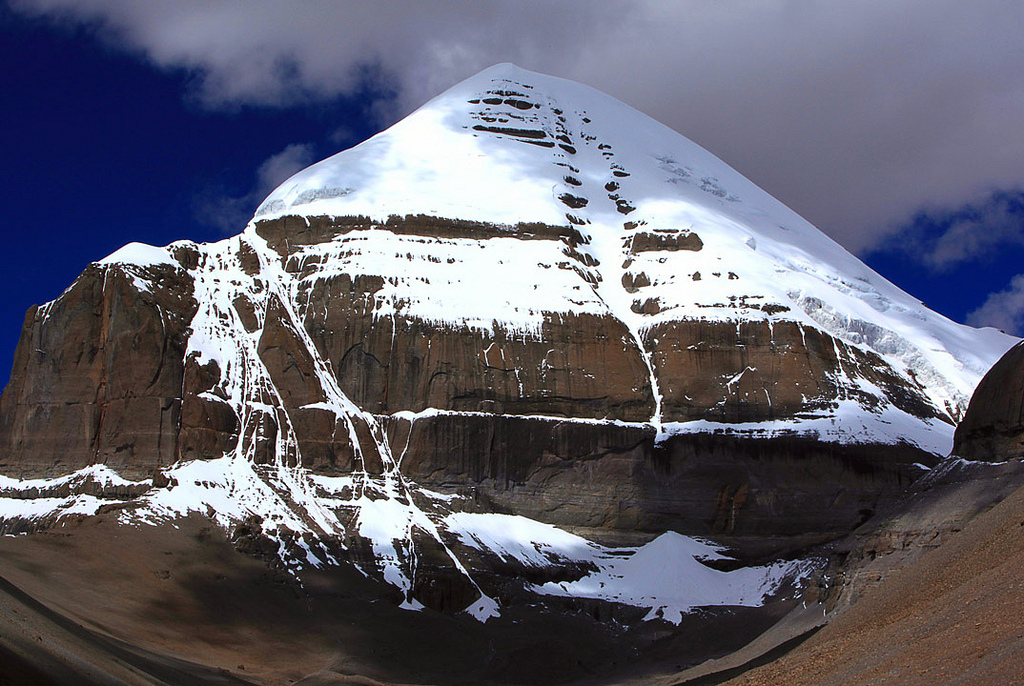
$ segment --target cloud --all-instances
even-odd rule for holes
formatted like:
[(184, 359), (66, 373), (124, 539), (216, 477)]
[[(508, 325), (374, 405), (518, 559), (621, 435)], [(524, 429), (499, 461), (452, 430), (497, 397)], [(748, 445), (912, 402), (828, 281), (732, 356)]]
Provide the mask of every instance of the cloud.
[(309, 144), (291, 144), (278, 153), (265, 160), (257, 169), (257, 182), (252, 193), (261, 201), (287, 179), (311, 164), (314, 160), (314, 147)]
[(242, 195), (225, 194), (222, 189), (208, 187), (195, 198), (193, 205), (194, 214), (201, 223), (217, 228), (227, 234), (234, 234), (251, 219), (258, 205), (278, 186), (292, 175), (306, 167), (314, 161), (314, 147), (309, 144), (291, 144), (262, 162), (256, 170), (255, 179), (250, 191)]
[(150, 2), (142, 0), (15, 0), (13, 8), (25, 14), (91, 27), (112, 46), (142, 55), (160, 69), (185, 70), (194, 77), (195, 96), (208, 107), (289, 106), (368, 90), (383, 93), (375, 109), (385, 125), (457, 81), (502, 60), (593, 85), (650, 114), (712, 151), (852, 250), (864, 251), (895, 235), (921, 207), (958, 206), (994, 188), (1014, 187), (1024, 179), (1024, 137), (1019, 135), (1024, 103), (1024, 38), (1020, 0), (892, 0), (888, 2), (796, 2), (792, 0), (625, 1), (480, 3), (475, 0), (280, 3), (272, 0)]
[(1014, 335), (1024, 335), (1024, 274), (1020, 274), (1012, 278), (1009, 286), (1006, 290), (990, 294), (982, 306), (967, 315), (967, 324), (978, 327), (985, 326), (993, 327)]
[(907, 233), (913, 239), (896, 248), (936, 272), (949, 271), (963, 264), (991, 258), (1007, 248), (1024, 246), (1024, 189), (997, 191), (957, 208), (929, 208), (918, 213), (913, 219)]

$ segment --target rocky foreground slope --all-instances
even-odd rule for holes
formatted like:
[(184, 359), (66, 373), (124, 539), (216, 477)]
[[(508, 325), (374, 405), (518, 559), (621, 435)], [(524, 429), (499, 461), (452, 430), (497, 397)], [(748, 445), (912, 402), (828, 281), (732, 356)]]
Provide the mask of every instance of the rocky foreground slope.
[(130, 245), (88, 268), (57, 300), (29, 311), (0, 413), (0, 513), (6, 532), (30, 531), (84, 517), (113, 517), (124, 526), (172, 526), (190, 516), (211, 519), (237, 549), (266, 558), (298, 579), (350, 566), (386, 585), (395, 604), (489, 620), (531, 603), (566, 603), (631, 624), (644, 620), (681, 625), (700, 607), (759, 607), (820, 575), (808, 546), (841, 536), (879, 512), (946, 453), (973, 386), (1013, 339), (996, 331), (965, 328), (929, 311), (709, 153), (624, 104), (579, 85), (501, 64), (461, 83), (380, 135), (299, 173), (270, 195), (241, 234), (214, 244)]
[[(716, 671), (715, 683), (772, 685), (901, 683), (923, 685), (937, 683), (1001, 684), (1018, 683), (1024, 678), (1024, 641), (1018, 608), (1024, 597), (1024, 451), (1018, 441), (1024, 425), (1019, 409), (1024, 398), (1021, 382), (1024, 373), (1019, 344), (1000, 359), (979, 385), (957, 434), (955, 452), (924, 478), (918, 481), (899, 502), (861, 527), (847, 539), (831, 548), (839, 577), (829, 604), (830, 622), (796, 648), (772, 662), (753, 668), (742, 659), (706, 665), (701, 671), (691, 670), (651, 683), (686, 683)], [(780, 632), (779, 641), (794, 637)]]

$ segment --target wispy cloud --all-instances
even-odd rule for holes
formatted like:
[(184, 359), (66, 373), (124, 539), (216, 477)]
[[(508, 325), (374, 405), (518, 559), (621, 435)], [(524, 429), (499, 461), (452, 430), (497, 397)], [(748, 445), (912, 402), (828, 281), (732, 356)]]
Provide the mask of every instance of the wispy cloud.
[(892, 0), (888, 2), (816, 2), (611, 0), (492, 3), (464, 0), (279, 3), (275, 1), (13, 0), (12, 7), (25, 14), (90, 26), (112, 46), (141, 55), (159, 68), (190, 72), (197, 98), (211, 107), (283, 106), (353, 93), (372, 81), (397, 95), (382, 98), (375, 109), (386, 124), (453, 83), (493, 63), (506, 61), (594, 85), (646, 112), (714, 152), (851, 249), (860, 252), (892, 237), (921, 206), (960, 206), (990, 188), (1008, 188), (1024, 179), (1024, 137), (1019, 134), (1024, 111), (1024, 11), (1019, 0)]
[(967, 324), (974, 326), (990, 326), (1018, 336), (1024, 335), (1024, 274), (1019, 274), (1013, 278), (1006, 290), (990, 294), (982, 306), (967, 315)]
[(900, 248), (915, 259), (936, 272), (948, 271), (964, 264), (990, 258), (1007, 248), (1024, 246), (1024, 189), (998, 191), (956, 208), (930, 209), (917, 213), (906, 233), (908, 238)]
[(284, 181), (313, 162), (314, 150), (313, 146), (309, 144), (291, 144), (278, 153), (265, 160), (259, 167), (257, 171), (257, 181), (253, 193), (258, 200), (262, 200), (266, 196)]
[(309, 144), (291, 144), (262, 162), (257, 169), (251, 190), (240, 196), (229, 195), (210, 188), (195, 199), (194, 208), (196, 217), (201, 223), (215, 227), (227, 234), (235, 234), (249, 221), (260, 202), (285, 180), (314, 161), (314, 147)]

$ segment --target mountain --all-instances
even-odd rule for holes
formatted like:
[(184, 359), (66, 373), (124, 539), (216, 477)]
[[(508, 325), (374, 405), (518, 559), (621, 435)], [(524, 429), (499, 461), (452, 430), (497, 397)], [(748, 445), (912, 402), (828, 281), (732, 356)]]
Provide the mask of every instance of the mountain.
[(955, 427), (980, 376), (1016, 340), (997, 331), (964, 328), (925, 308), (711, 154), (639, 112), (586, 86), (500, 64), (448, 90), (391, 128), (292, 177), (267, 197), (240, 235), (212, 244), (177, 243), (161, 248), (134, 243), (92, 265), (55, 301), (29, 311), (0, 409), (0, 512), (5, 532), (30, 531), (103, 513), (131, 526), (168, 525), (194, 515), (214, 521), (237, 549), (269, 560), (295, 577), (348, 564), (388, 585), (402, 608), (463, 612), (484, 621), (523, 604), (571, 602), (614, 609), (621, 621), (660, 620), (679, 625), (696, 607), (753, 607), (787, 598), (821, 572), (808, 547), (845, 534), (870, 517), (949, 451)]
[[(304, 281), (327, 280), (338, 271), (385, 280), (373, 293), (376, 320), (396, 317), (495, 336), (536, 338), (559, 317), (605, 321), (609, 336), (622, 337), (636, 370), (627, 370), (634, 388), (623, 390), (598, 374), (587, 397), (608, 395), (607, 405), (562, 412), (543, 382), (506, 390), (496, 402), (513, 410), (527, 398), (552, 414), (651, 422), (663, 435), (712, 429), (691, 423), (699, 419), (736, 434), (771, 435), (790, 430), (840, 442), (912, 443), (942, 455), (976, 382), (1012, 340), (996, 332), (967, 329), (939, 317), (874, 273), (832, 241), (706, 151), (627, 106), (584, 86), (499, 65), (453, 88), (383, 134), (296, 174), (268, 197), (256, 213), (254, 231), (287, 256)], [(789, 358), (787, 345), (806, 350), (806, 331), (834, 349), (820, 370)], [(719, 366), (723, 374), (698, 373), (701, 383), (688, 382), (721, 348), (748, 348)], [(462, 219), (491, 226), (432, 228), (401, 217)], [(287, 217), (334, 217), (325, 224), (298, 231)], [(346, 226), (339, 217), (373, 218), (363, 226)], [(431, 404), (419, 398), (398, 403), (401, 409)], [(308, 265), (314, 257), (331, 268), (317, 270)], [(702, 321), (699, 336), (684, 322)], [(340, 243), (337, 235), (364, 228)], [(763, 347), (772, 350), (772, 361), (763, 360)]]

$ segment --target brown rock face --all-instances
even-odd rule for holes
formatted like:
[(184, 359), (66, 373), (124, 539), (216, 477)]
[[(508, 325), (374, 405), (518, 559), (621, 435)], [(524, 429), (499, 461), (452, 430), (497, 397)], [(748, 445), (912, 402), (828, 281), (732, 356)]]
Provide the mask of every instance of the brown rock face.
[[(507, 414), (538, 414), (644, 421), (652, 416), (654, 404), (648, 372), (625, 325), (617, 319), (586, 314), (549, 313), (540, 333), (527, 337), (495, 328), (490, 331), (442, 325), (399, 314), (382, 319), (374, 314), (384, 280), (382, 276), (346, 273), (330, 274), (319, 261), (288, 252), (295, 246), (322, 243), (373, 224), (364, 218), (302, 220), (290, 217), (259, 223), (257, 230), (282, 257), (286, 270), (298, 280), (297, 302), (300, 316), (320, 355), (331, 363), (343, 392), (361, 407), (375, 413), (388, 414), (403, 410), (420, 411), (427, 408)], [(405, 218), (391, 217), (383, 226), (401, 236), (486, 239), (510, 234), (512, 229), (477, 223), (423, 217)], [(558, 241), (569, 255), (581, 237), (573, 228), (528, 224), (515, 227), (515, 236), (526, 241)]]
[[(663, 411), (666, 422), (702, 419), (726, 422), (750, 422), (790, 418), (827, 407), (839, 400), (854, 399), (866, 406), (878, 407), (883, 400), (914, 416), (949, 420), (928, 402), (920, 387), (910, 386), (876, 355), (867, 353), (816, 329), (794, 322), (749, 321), (734, 324), (708, 321), (680, 320), (653, 326), (645, 337), (663, 393)], [(847, 381), (850, 377), (864, 379), (883, 391), (883, 397), (871, 396)]]
[(215, 388), (221, 374), (220, 368), (214, 360), (202, 366), (193, 359), (188, 359), (185, 364), (185, 375), (182, 388), (183, 395), (178, 440), (178, 455), (184, 459), (194, 459), (206, 456), (223, 454), (235, 448), (239, 433), (239, 420), (234, 409), (226, 400), (211, 393)]
[[(322, 282), (324, 289), (312, 295), (305, 322), (317, 346), (336, 370), (342, 390), (362, 407), (379, 414), (430, 408), (503, 414), (537, 414), (645, 421), (652, 416), (654, 401), (644, 364), (622, 323), (609, 318), (568, 315), (549, 318), (540, 340), (511, 336), (500, 330), (491, 334), (466, 328), (451, 329), (414, 319), (398, 318), (374, 322), (372, 316), (360, 316), (361, 304), (347, 310), (337, 306), (347, 300), (344, 294), (331, 294), (330, 285)], [(333, 303), (324, 320), (312, 320), (320, 303)]]
[(485, 510), (521, 514), (551, 523), (574, 526), (637, 528), (643, 512), (641, 475), (647, 470), (655, 436), (651, 427), (479, 415), (442, 415), (416, 419), (392, 432), (393, 445), (399, 444), (402, 472), (415, 481), (433, 488), (470, 496)]
[(0, 399), (0, 459), (5, 470), (54, 476), (96, 463), (105, 463), (127, 474), (145, 474), (176, 461), (188, 323), (196, 309), (191, 296), (191, 279), (185, 271), (166, 265), (145, 268), (146, 289), (137, 287), (133, 275), (120, 268), (91, 265), (62, 296), (52, 303), (28, 312), (17, 350), (10, 383)]
[(908, 465), (921, 454), (916, 449), (899, 446), (863, 446), (830, 444), (799, 437), (779, 437), (768, 440), (745, 439), (707, 434), (675, 435), (654, 453), (651, 468), (645, 473), (641, 499), (644, 507), (643, 527), (649, 530), (672, 528), (708, 531), (718, 537), (790, 537), (794, 547), (816, 536), (826, 538), (845, 533), (872, 516), (879, 507), (897, 497), (913, 480)]
[(972, 397), (967, 411), (955, 434), (953, 454), (970, 460), (1000, 462), (1024, 455), (1024, 346), (1018, 344), (1009, 350), (982, 379)]
[(917, 449), (899, 446), (845, 446), (796, 437), (763, 440), (703, 434), (678, 435), (657, 446), (652, 427), (480, 415), (445, 415), (395, 421), (389, 436), (396, 456), (401, 456), (402, 472), (420, 485), (469, 497), (484, 511), (516, 513), (554, 524), (648, 532), (675, 530), (725, 537), (792, 537), (792, 541), (778, 545), (793, 547), (841, 535), (867, 519), (882, 505), (899, 495), (912, 481), (910, 465), (922, 456)]
[[(405, 476), (427, 487), (468, 497), (483, 510), (523, 514), (559, 525), (742, 536), (834, 535), (855, 525), (910, 480), (914, 462), (933, 463), (934, 457), (907, 446), (839, 446), (796, 437), (768, 440), (695, 433), (655, 443), (656, 378), (663, 422), (706, 420), (724, 424), (798, 418), (830, 411), (839, 401), (855, 400), (868, 410), (888, 404), (920, 418), (942, 417), (923, 393), (880, 359), (809, 326), (786, 319), (769, 320), (759, 303), (735, 303), (736, 310), (759, 310), (758, 318), (740, 323), (664, 317), (656, 300), (637, 301), (636, 315), (662, 317), (638, 334), (610, 312), (544, 312), (538, 329), (526, 335), (495, 323), (491, 330), (422, 319), (394, 302), (382, 316), (382, 294), (395, 275), (339, 268), (303, 246), (341, 245), (370, 231), (418, 243), (516, 238), (565, 258), (551, 267), (590, 294), (601, 282), (578, 228), (526, 224), (510, 227), (421, 217), (391, 218), (285, 218), (257, 223), (256, 232), (211, 249), (179, 245), (168, 250), (175, 264), (94, 264), (55, 302), (28, 313), (10, 384), (0, 400), (0, 466), (9, 473), (53, 476), (101, 461), (129, 476), (145, 475), (179, 460), (213, 458), (238, 451), (256, 464), (300, 465), (320, 472), (381, 474), (397, 463)], [(703, 250), (701, 238), (687, 230), (637, 231), (624, 248), (628, 254)], [(220, 351), (211, 358), (188, 348), (196, 326), (218, 327)], [(624, 271), (621, 286), (632, 293), (651, 283), (646, 273)], [(199, 291), (218, 301), (211, 309), (195, 300)], [(340, 396), (353, 404), (342, 412), (335, 407)]]

